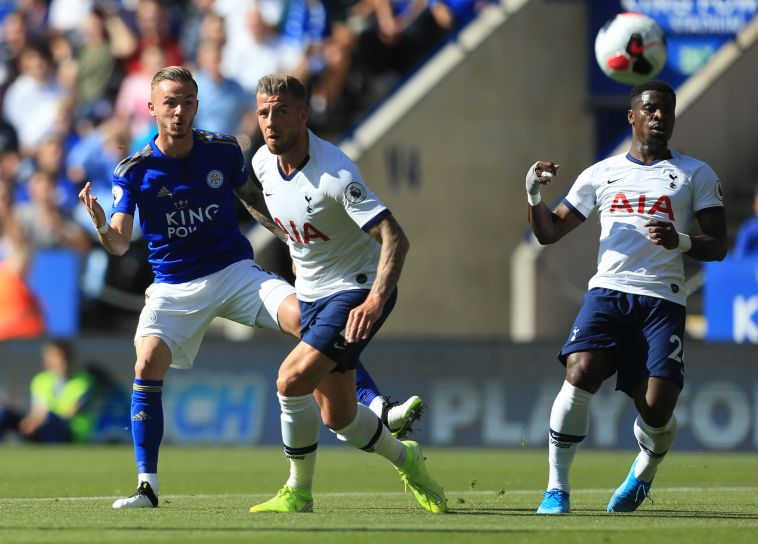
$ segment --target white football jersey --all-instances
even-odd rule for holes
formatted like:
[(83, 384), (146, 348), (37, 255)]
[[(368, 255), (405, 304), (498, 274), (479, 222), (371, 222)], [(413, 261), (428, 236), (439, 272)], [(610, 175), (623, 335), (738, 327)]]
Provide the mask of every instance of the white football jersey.
[(649, 219), (670, 221), (678, 232), (688, 233), (697, 212), (708, 208), (724, 206), (721, 184), (713, 170), (704, 162), (672, 151), (672, 158), (645, 165), (627, 154), (616, 155), (595, 164), (580, 174), (563, 202), (583, 218), (587, 218), (594, 210), (598, 210), (601, 230), (596, 274), (589, 280), (589, 288), (603, 287), (629, 293), (653, 296), (686, 305), (686, 297), (682, 255), (677, 249), (669, 250), (651, 243), (644, 223)]
[(370, 288), (375, 280), (381, 246), (365, 232), (389, 213), (389, 209), (366, 186), (355, 163), (334, 145), (319, 138), (309, 130), (309, 156), (301, 167), (289, 177), (285, 177), (279, 167), (278, 158), (263, 145), (252, 158), (253, 171), (262, 185), (266, 204), (273, 219), (288, 234), (290, 254), (296, 266), (296, 289), (299, 300), (310, 302), (345, 290)]

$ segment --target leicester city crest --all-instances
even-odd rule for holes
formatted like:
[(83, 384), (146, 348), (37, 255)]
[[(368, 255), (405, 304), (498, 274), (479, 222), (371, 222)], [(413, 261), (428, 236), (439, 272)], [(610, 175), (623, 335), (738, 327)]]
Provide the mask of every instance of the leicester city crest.
[(359, 203), (366, 199), (367, 193), (365, 187), (361, 184), (357, 182), (352, 182), (345, 188), (345, 196), (346, 200), (352, 203)]
[(206, 179), (207, 183), (210, 187), (215, 189), (220, 187), (223, 183), (224, 179), (223, 173), (218, 170), (211, 170), (207, 175)]

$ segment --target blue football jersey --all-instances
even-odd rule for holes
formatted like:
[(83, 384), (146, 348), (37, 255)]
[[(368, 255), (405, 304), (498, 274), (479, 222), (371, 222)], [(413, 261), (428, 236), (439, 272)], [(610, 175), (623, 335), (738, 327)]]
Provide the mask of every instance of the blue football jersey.
[(181, 283), (202, 277), (220, 270), (237, 261), (253, 258), (253, 251), (249, 242), (240, 231), (236, 216), (234, 189), (244, 184), (248, 176), (241, 150), (234, 137), (200, 130), (193, 130), (193, 149), (188, 157), (180, 159), (168, 157), (162, 153), (153, 140), (141, 150), (123, 160), (115, 169), (112, 180), (113, 198), (113, 213), (120, 212), (133, 215), (139, 207), (140, 225), (149, 247), (149, 259), (156, 282)]

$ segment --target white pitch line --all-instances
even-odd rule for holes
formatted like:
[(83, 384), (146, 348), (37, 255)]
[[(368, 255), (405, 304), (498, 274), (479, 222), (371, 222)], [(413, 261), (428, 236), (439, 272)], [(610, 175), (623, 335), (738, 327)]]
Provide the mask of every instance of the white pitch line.
[[(717, 487), (668, 487), (654, 488), (655, 493), (686, 493), (709, 492), (758, 492), (758, 486), (721, 486)], [(119, 496), (79, 496), (77, 497), (41, 497), (19, 498), (0, 498), (0, 504), (6, 504), (22, 502), (77, 501), (102, 501), (120, 498)], [(161, 495), (160, 498), (166, 500), (189, 499), (238, 498), (247, 498), (266, 497), (270, 494), (254, 493), (237, 493), (235, 494), (187, 494)], [(399, 497), (408, 494), (404, 492), (326, 492), (320, 493), (316, 491), (313, 495), (320, 498), (361, 497), (374, 497), (378, 496)], [(504, 490), (460, 490), (446, 491), (447, 495), (477, 496), (494, 495)], [(526, 489), (510, 490), (506, 489), (504, 495), (539, 495), (542, 490)], [(586, 494), (612, 492), (614, 488), (573, 489), (573, 493), (581, 495)]]

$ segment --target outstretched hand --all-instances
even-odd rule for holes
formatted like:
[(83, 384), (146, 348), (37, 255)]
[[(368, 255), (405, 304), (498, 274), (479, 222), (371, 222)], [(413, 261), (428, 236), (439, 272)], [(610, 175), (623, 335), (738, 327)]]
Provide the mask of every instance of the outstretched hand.
[(662, 246), (667, 249), (672, 250), (679, 247), (679, 235), (671, 222), (649, 219), (644, 225), (644, 227), (648, 228), (648, 237), (653, 244), (656, 245)]
[(102, 227), (106, 221), (105, 213), (101, 205), (97, 201), (97, 197), (91, 193), (91, 183), (87, 182), (82, 190), (80, 191), (79, 196), (80, 201), (84, 204), (89, 214), (96, 229)]

